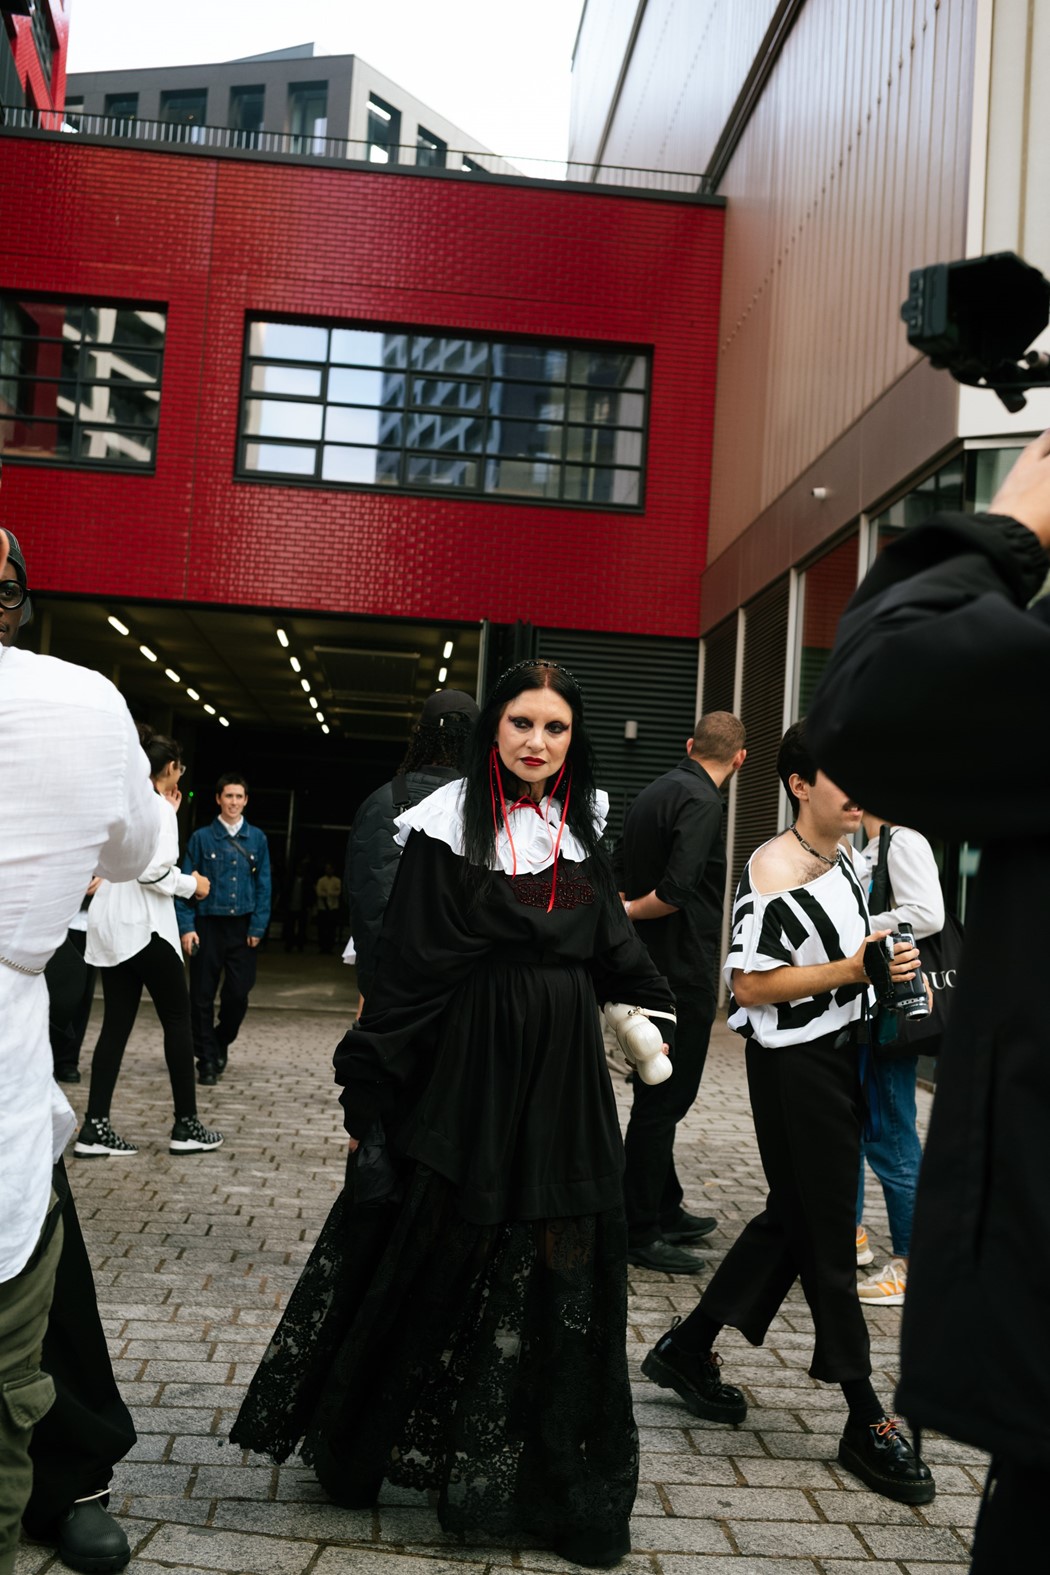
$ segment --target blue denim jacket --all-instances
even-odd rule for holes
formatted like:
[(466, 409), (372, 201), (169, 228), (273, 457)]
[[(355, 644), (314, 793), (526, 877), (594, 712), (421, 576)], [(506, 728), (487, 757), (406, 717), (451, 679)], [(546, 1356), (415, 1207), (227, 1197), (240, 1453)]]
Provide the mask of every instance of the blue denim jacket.
[(199, 872), (212, 882), (209, 896), (200, 901), (176, 899), (176, 908), (180, 935), (196, 931), (198, 917), (250, 915), (249, 936), (262, 939), (269, 921), (271, 908), (271, 875), (267, 839), (260, 830), (244, 820), (235, 838), (226, 830), (219, 817), (209, 825), (198, 829), (191, 835), (181, 865), (183, 873)]

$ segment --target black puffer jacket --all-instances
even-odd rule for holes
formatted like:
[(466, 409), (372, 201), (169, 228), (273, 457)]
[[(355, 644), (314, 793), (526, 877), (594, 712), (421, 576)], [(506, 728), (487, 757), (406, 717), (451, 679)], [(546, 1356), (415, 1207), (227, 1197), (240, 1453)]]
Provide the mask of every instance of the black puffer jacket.
[[(349, 910), (351, 931), (357, 954), (357, 977), (361, 993), (368, 997), (375, 966), (375, 952), (401, 849), (393, 840), (395, 812), (392, 781), (382, 785), (364, 800), (354, 820), (347, 846), (344, 884)], [(442, 785), (457, 778), (461, 773), (452, 767), (433, 766), (406, 773), (404, 779), (409, 805), (414, 806)]]

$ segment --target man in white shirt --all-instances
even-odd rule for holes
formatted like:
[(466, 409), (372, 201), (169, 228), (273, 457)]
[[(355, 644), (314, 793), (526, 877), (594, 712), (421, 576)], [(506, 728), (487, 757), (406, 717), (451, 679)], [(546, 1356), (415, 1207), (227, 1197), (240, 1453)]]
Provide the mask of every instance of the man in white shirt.
[(33, 1425), (47, 1410), (53, 1394), (52, 1382), (40, 1369), (40, 1352), (62, 1239), (51, 1183), (53, 1165), (75, 1127), (74, 1113), (52, 1077), (44, 965), (63, 938), (95, 870), (115, 881), (134, 879), (148, 862), (159, 833), (159, 816), (146, 761), (124, 700), (108, 680), (79, 666), (21, 651), (7, 644), (26, 601), (25, 571), (17, 545), (0, 532), (0, 794), (8, 833), (0, 842), (0, 874), (5, 901), (0, 906), (0, 1147), (0, 1575), (13, 1571), (21, 1516), (32, 1485), (28, 1449)]

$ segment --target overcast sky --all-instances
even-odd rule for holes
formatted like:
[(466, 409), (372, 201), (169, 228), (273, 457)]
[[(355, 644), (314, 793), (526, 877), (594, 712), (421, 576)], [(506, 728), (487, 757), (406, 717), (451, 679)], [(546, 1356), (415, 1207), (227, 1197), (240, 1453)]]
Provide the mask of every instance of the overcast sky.
[(177, 0), (172, 6), (152, 0), (70, 0), (69, 72), (208, 63), (313, 42), (316, 54), (357, 54), (495, 151), (511, 156), (564, 159), (567, 147), (572, 52), (583, 0), (428, 0), (315, 0), (299, 8), (280, 0)]

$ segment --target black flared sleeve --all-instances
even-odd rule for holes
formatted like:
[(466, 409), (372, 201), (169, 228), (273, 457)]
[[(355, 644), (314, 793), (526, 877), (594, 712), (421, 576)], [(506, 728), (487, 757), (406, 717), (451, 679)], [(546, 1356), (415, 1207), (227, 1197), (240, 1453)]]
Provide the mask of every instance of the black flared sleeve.
[(488, 949), (489, 943), (471, 930), (462, 878), (462, 861), (445, 843), (413, 830), (403, 852), (383, 922), (374, 979), (361, 1022), (346, 1033), (334, 1053), (335, 1082), (341, 1086), (345, 1128), (354, 1138), (363, 1136), (374, 1119), (391, 1115), (400, 1090), (413, 1081), (421, 1059), (434, 1041), (434, 1029), (453, 992)]
[(1034, 534), (1016, 521), (996, 516), (943, 515), (908, 531), (884, 550), (843, 616), (833, 653), (808, 715), (807, 732), (817, 761), (833, 780), (875, 814), (933, 835), (989, 841), (1045, 832), (1045, 772), (1048, 758), (1046, 694), (1050, 677), (1050, 610), (1045, 599), (1026, 607), (1045, 581), (1049, 558)]
[[(661, 1010), (674, 1010), (675, 996), (666, 979), (656, 969), (649, 954), (619, 902), (614, 899), (604, 899), (598, 923), (595, 952), (590, 968), (599, 1005), (614, 1001)], [(659, 1026), (665, 1038), (673, 1046), (673, 1023), (660, 1021)]]

